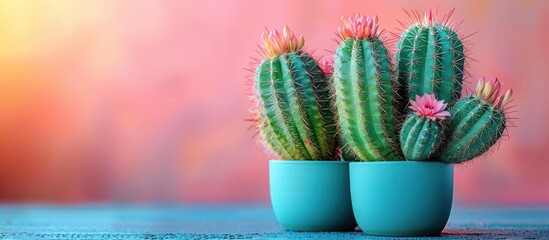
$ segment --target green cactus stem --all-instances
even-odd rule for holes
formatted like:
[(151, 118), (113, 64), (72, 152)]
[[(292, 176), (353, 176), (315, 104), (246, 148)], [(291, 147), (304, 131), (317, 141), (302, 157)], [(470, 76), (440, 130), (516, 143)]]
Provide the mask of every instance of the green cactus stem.
[[(346, 141), (338, 126), (338, 148), (337, 146), (339, 156), (341, 160), (346, 161), (356, 161), (359, 159), (349, 146)], [(328, 80), (331, 80), (333, 76), (334, 68), (334, 59), (332, 58), (325, 58), (319, 62), (319, 64), (325, 75)], [(335, 90), (331, 89), (333, 93), (333, 91)]]
[(408, 116), (401, 131), (400, 139), (403, 152), (406, 160), (424, 161), (429, 160), (439, 147), (442, 141), (443, 133), (441, 124), (428, 118), (422, 117), (414, 113)]
[(400, 147), (398, 147), (396, 108), (395, 107), (396, 102), (393, 95), (393, 81), (389, 54), (378, 35), (377, 17), (367, 17), (357, 14), (347, 19), (343, 19), (343, 27), (339, 28), (338, 34), (341, 40), (335, 56), (333, 83), (335, 87), (336, 102), (341, 130), (345, 142), (361, 161), (396, 160), (400, 159)]
[(461, 97), (462, 85), (464, 70), (465, 55), (462, 40), (448, 23), (450, 17), (453, 11), (444, 16), (441, 21), (433, 18), (431, 11), (425, 13), (424, 20), (420, 19), (419, 13), (413, 11), (410, 17), (414, 23), (410, 26), (402, 33), (401, 38), (397, 45), (398, 50), (396, 55), (396, 59), (398, 64), (398, 80), (403, 89), (400, 93), (406, 100), (417, 95), (423, 96), (426, 93), (434, 93), (437, 99), (442, 100), (450, 105), (450, 106)]
[(344, 137), (344, 136), (341, 135), (339, 138), (339, 144), (340, 158), (345, 161), (357, 161), (360, 159), (359, 158), (353, 151), (349, 146)]
[(260, 133), (267, 146), (283, 159), (300, 160), (327, 160), (334, 159), (334, 155), (336, 143), (336, 130), (335, 117), (331, 108), (332, 104), (330, 100), (329, 84), (324, 74), (314, 59), (301, 49), (304, 43), (303, 37), (296, 37), (286, 26), (282, 34), (276, 31), (272, 31), (267, 35), (262, 36), (263, 42), (262, 51), (266, 58), (262, 60), (256, 70), (255, 83), (259, 105), (259, 127)]

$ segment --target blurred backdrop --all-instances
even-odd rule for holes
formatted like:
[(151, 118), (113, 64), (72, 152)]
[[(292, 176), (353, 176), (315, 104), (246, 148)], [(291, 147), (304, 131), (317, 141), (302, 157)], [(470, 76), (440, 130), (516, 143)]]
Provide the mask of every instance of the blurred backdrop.
[(497, 76), (509, 87), (514, 88), (516, 127), (510, 130), (510, 139), (501, 142), (498, 151), (488, 157), (456, 168), (455, 201), (465, 204), (549, 204), (549, 135), (549, 80), (549, 3), (543, 0), (503, 1), (447, 1), (434, 4), (424, 1), (246, 1), (58, 0), (53, 1), (1, 0), (0, 5), (0, 202), (158, 202), (268, 202), (268, 155), (255, 143), (244, 119), (248, 117), (244, 68), (248, 66), (264, 27), (281, 29), (285, 23), (305, 36), (307, 49), (315, 49), (319, 58), (335, 48), (334, 34), (341, 16), (356, 12), (379, 15), (382, 28), (393, 32), (398, 25), (396, 19), (406, 20), (403, 8), (425, 10), (438, 7), (441, 12), (456, 8), (454, 20), (463, 22), (460, 34), (466, 35), (479, 31), (470, 39), (474, 59), (469, 70), (473, 78), (469, 86), (480, 76)]

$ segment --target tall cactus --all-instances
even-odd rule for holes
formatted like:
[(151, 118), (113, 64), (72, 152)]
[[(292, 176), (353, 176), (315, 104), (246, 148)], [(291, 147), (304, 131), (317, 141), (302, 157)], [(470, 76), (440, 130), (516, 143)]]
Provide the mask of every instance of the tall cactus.
[(341, 39), (335, 58), (333, 79), (340, 125), (344, 140), (360, 160), (367, 161), (394, 160), (400, 159), (400, 150), (398, 146), (397, 123), (395, 113), (396, 109), (395, 104), (397, 103), (393, 94), (394, 86), (389, 53), (379, 38), (377, 21), (377, 17), (367, 17), (359, 14), (355, 14), (347, 19), (342, 18), (343, 26), (338, 28), (338, 35)]
[(425, 161), (431, 159), (438, 151), (443, 139), (445, 126), (441, 121), (450, 115), (449, 111), (445, 111), (446, 105), (443, 101), (437, 101), (433, 94), (425, 94), (423, 97), (416, 96), (416, 100), (410, 100), (410, 108), (415, 112), (408, 115), (401, 131), (400, 136), (400, 140), (403, 153), (407, 160)]
[(441, 160), (448, 163), (461, 163), (472, 159), (486, 152), (492, 146), (493, 146), (502, 135), (507, 125), (507, 118), (504, 109), (512, 97), (512, 90), (510, 89), (504, 94), (500, 93), (501, 84), (497, 78), (487, 82), (483, 77), (477, 85), (476, 94), (461, 99), (450, 110), (452, 116), (449, 128), (451, 132), (447, 147), (443, 149), (441, 156)]
[[(338, 137), (337, 135), (338, 142), (337, 153), (338, 153), (341, 160), (348, 161), (356, 161), (359, 159), (349, 146), (346, 141), (341, 131), (338, 131)], [(323, 58), (319, 63), (320, 66), (323, 70), (327, 78), (327, 79), (331, 80), (333, 76), (334, 70), (334, 59), (332, 58)]]
[(442, 100), (451, 106), (461, 95), (465, 56), (463, 44), (458, 35), (448, 23), (453, 11), (451, 11), (443, 17), (439, 22), (436, 16), (434, 20), (431, 12), (425, 13), (422, 20), (418, 11), (408, 14), (413, 23), (402, 33), (400, 41), (397, 43), (398, 51), (396, 55), (396, 59), (398, 64), (399, 82), (404, 90), (399, 93), (405, 98), (412, 98), (417, 95), (421, 96), (427, 93), (434, 93), (437, 99)]
[(329, 90), (330, 86), (327, 79), (315, 60), (308, 54), (302, 50), (304, 40), (303, 36), (298, 37), (285, 26), (281, 35), (277, 30), (262, 35), (263, 44), (260, 48), (264, 58), (256, 68), (254, 87), (256, 91), (259, 109), (257, 119), (259, 131), (267, 146), (283, 159), (300, 160), (325, 160), (334, 159), (334, 154), (336, 142), (336, 126)]

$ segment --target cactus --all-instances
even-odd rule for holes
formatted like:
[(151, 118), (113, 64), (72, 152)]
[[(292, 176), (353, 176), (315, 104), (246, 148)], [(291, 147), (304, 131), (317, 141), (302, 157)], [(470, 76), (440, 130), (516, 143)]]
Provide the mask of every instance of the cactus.
[(407, 28), (402, 34), (397, 45), (398, 50), (396, 55), (396, 59), (398, 66), (398, 79), (402, 88), (399, 94), (406, 99), (411, 98), (417, 95), (421, 96), (426, 93), (433, 93), (437, 99), (442, 100), (452, 106), (461, 96), (465, 57), (463, 44), (458, 35), (448, 23), (453, 11), (453, 9), (443, 17), (439, 22), (436, 16), (434, 20), (431, 12), (425, 13), (423, 20), (417, 11), (411, 14), (407, 13), (413, 23), (410, 27), (402, 26)]
[(451, 121), (449, 126), (451, 133), (447, 146), (443, 150), (441, 154), (441, 160), (447, 163), (459, 163), (468, 161), (484, 153), (499, 140), (506, 128), (508, 122), (504, 108), (511, 99), (512, 91), (510, 88), (505, 94), (500, 94), (501, 82), (496, 78), (488, 82), (483, 78), (480, 79), (476, 89), (476, 94), (468, 96), (458, 101), (450, 110), (452, 116)]
[(286, 26), (281, 34), (276, 30), (262, 35), (263, 45), (259, 47), (264, 58), (256, 68), (254, 87), (256, 91), (256, 98), (258, 105), (256, 120), (261, 137), (269, 148), (283, 159), (302, 160), (326, 160), (333, 159), (336, 145), (336, 131), (335, 118), (332, 108), (329, 90), (330, 86), (323, 72), (313, 58), (302, 50), (304, 40), (303, 36), (298, 37)]
[[(345, 140), (344, 136), (341, 133), (340, 129), (338, 129), (338, 141), (337, 154), (341, 160), (346, 161), (356, 161), (359, 159), (349, 146)], [(333, 66), (334, 64), (334, 59), (332, 58), (324, 58), (318, 63), (325, 74), (328, 80), (332, 79), (334, 70)]]
[(398, 145), (396, 107), (397, 102), (393, 94), (394, 84), (389, 53), (379, 38), (377, 21), (377, 17), (367, 17), (359, 14), (355, 14), (347, 19), (342, 18), (343, 26), (338, 28), (338, 35), (341, 40), (335, 56), (333, 81), (335, 89), (336, 102), (339, 118), (339, 122), (344, 141), (360, 160), (367, 161), (392, 160), (400, 159), (400, 149)]
[(451, 115), (448, 111), (445, 111), (446, 105), (443, 101), (436, 101), (434, 94), (425, 94), (423, 97), (417, 96), (415, 101), (411, 100), (410, 103), (410, 109), (414, 110), (414, 113), (408, 115), (401, 131), (400, 136), (400, 141), (405, 159), (410, 160), (423, 161), (431, 159), (439, 149), (444, 135), (444, 124), (440, 121)]

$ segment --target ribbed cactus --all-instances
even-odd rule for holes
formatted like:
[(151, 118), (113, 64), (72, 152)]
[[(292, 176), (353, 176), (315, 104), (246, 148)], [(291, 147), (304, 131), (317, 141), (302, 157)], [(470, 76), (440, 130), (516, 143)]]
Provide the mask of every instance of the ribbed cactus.
[(282, 35), (276, 30), (262, 36), (263, 44), (260, 49), (264, 58), (256, 69), (254, 86), (256, 91), (259, 109), (256, 117), (259, 131), (267, 146), (283, 159), (300, 160), (326, 160), (333, 159), (336, 143), (336, 130), (335, 117), (331, 108), (332, 104), (330, 100), (330, 86), (327, 79), (315, 60), (308, 54), (302, 50), (304, 40), (302, 36), (297, 37), (290, 31), (288, 27), (284, 27)]
[(394, 86), (389, 53), (379, 38), (377, 22), (377, 17), (368, 17), (357, 14), (346, 19), (342, 18), (343, 26), (338, 29), (338, 35), (341, 39), (335, 57), (333, 83), (335, 87), (336, 103), (338, 111), (340, 128), (346, 144), (356, 155), (361, 160), (366, 161), (399, 160), (400, 150), (398, 146), (397, 121), (395, 116), (396, 106), (396, 101), (393, 94)]
[(452, 116), (449, 128), (451, 133), (447, 146), (443, 150), (440, 157), (442, 161), (449, 163), (461, 163), (472, 159), (486, 152), (490, 147), (494, 145), (504, 132), (507, 124), (507, 119), (504, 108), (510, 100), (512, 95), (512, 90), (510, 89), (504, 94), (500, 93), (501, 84), (497, 78), (488, 82), (483, 78), (478, 83), (475, 95), (472, 95), (459, 100), (450, 110)]
[(444, 137), (444, 124), (440, 121), (451, 115), (448, 111), (445, 111), (446, 105), (443, 101), (437, 101), (433, 94), (425, 94), (423, 97), (416, 96), (416, 100), (410, 100), (410, 108), (415, 112), (408, 115), (406, 119), (400, 134), (400, 141), (403, 153), (407, 160), (425, 161), (431, 159), (438, 151)]
[(412, 98), (417, 95), (421, 96), (426, 93), (434, 93), (437, 99), (442, 100), (451, 106), (461, 95), (465, 56), (462, 41), (453, 29), (448, 23), (453, 11), (451, 11), (443, 17), (441, 21), (433, 17), (431, 11), (425, 14), (422, 20), (420, 14), (416, 11), (408, 14), (413, 24), (407, 27), (401, 36), (400, 40), (397, 44), (398, 50), (396, 58), (398, 64), (399, 82), (403, 90), (399, 93), (405, 98)]
[[(359, 159), (346, 142), (344, 137), (339, 128), (338, 134), (337, 153), (338, 153), (341, 160), (348, 161), (355, 161)], [(325, 74), (327, 79), (332, 79), (334, 71), (334, 59), (332, 58), (324, 58), (318, 63)]]

